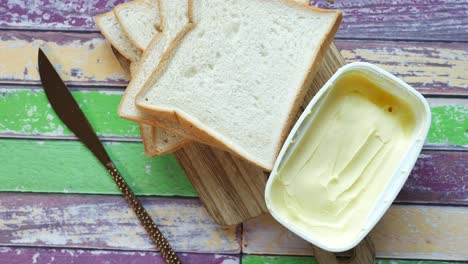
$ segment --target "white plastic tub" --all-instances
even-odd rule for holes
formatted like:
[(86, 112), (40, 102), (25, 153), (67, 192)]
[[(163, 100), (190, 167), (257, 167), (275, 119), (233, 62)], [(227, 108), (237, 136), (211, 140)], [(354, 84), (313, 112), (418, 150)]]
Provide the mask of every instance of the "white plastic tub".
[[(309, 104), (292, 129), (281, 150), (266, 186), (265, 195), (266, 204), (273, 217), (284, 226), (307, 241), (323, 249), (334, 252), (346, 251), (354, 247), (364, 238), (380, 219), (392, 203), (404, 184), (416, 161), (422, 148), (430, 126), (431, 115), (429, 107), (425, 99), (415, 89), (389, 73), (369, 63), (351, 63), (339, 69), (317, 94)], [(308, 183), (297, 182), (298, 178), (302, 180), (306, 179), (308, 171), (303, 172), (308, 163), (301, 163), (306, 159), (300, 158), (309, 141), (304, 138), (317, 134), (308, 128), (318, 128), (314, 122), (329, 122), (318, 115), (320, 108), (328, 109), (325, 104), (332, 103), (337, 92), (333, 90), (338, 81), (348, 80), (350, 75), (359, 75), (376, 85), (393, 99), (399, 100), (412, 111), (411, 133), (405, 134), (405, 144), (398, 144), (399, 154), (396, 158), (392, 156), (394, 167), (385, 163), (380, 162), (388, 176), (382, 180), (373, 177), (379, 177), (379, 172), (369, 173), (367, 164), (359, 175), (367, 175), (364, 181), (361, 176), (356, 177), (354, 182), (330, 201), (326, 199), (326, 206), (340, 199), (352, 202), (345, 202), (338, 208), (346, 208), (334, 211), (328, 215), (329, 210), (322, 210), (309, 214), (304, 208), (313, 208), (322, 195), (328, 195), (335, 189), (329, 187), (331, 180), (325, 185), (318, 185), (321, 180), (315, 176), (316, 181), (311, 186), (325, 186), (324, 192), (308, 192)], [(341, 181), (346, 181), (345, 176), (357, 174), (346, 167), (347, 174), (342, 172), (343, 178), (332, 179), (338, 187)], [(339, 147), (346, 148), (346, 144), (336, 145), (338, 141), (331, 141), (327, 148)], [(322, 219), (330, 219), (330, 223), (304, 216), (319, 215)], [(360, 198), (342, 198), (354, 191)], [(328, 163), (326, 155), (314, 158)], [(294, 157), (291, 161), (300, 163), (289, 166), (287, 162), (290, 157)], [(374, 187), (376, 191), (374, 199), (363, 198), (373, 194)], [(356, 222), (346, 221), (347, 217), (352, 220), (363, 218)], [(327, 151), (318, 152), (314, 149), (313, 156)], [(373, 158), (366, 160), (369, 164), (375, 162)], [(317, 172), (309, 167), (311, 175)], [(349, 134), (351, 141), (353, 129), (350, 129)], [(397, 153), (392, 151), (382, 152), (387, 154)], [(378, 166), (373, 164), (374, 172)], [(311, 204), (303, 203), (309, 199)], [(289, 176), (287, 168), (295, 168), (290, 170)], [(308, 162), (313, 159), (306, 157)], [(389, 106), (388, 111), (393, 111)], [(351, 168), (359, 167), (359, 164)], [(367, 210), (368, 214), (362, 213)], [(331, 148), (330, 153), (334, 153)], [(343, 228), (343, 232), (338, 229)], [(359, 227), (359, 232), (355, 231)]]

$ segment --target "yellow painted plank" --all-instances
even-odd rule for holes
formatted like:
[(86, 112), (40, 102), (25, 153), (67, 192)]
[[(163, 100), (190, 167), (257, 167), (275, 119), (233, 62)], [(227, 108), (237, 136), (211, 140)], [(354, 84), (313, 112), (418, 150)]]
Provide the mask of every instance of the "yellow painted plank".
[[(378, 257), (422, 259), (467, 260), (468, 256), (468, 208), (464, 207), (393, 205), (371, 233), (371, 237), (375, 244)], [(296, 255), (312, 255), (312, 249), (310, 244), (296, 236), (278, 223), (269, 215), (265, 215), (248, 221), (244, 224), (243, 235), (243, 252), (251, 254)]]
[(38, 48), (42, 48), (59, 71), (62, 78), (66, 81), (81, 83), (114, 84), (125, 84), (127, 77), (113, 54), (109, 44), (100, 34), (61, 33), (45, 32), (26, 32), (4, 31), (0, 33), (0, 82), (39, 82), (39, 77), (37, 66), (37, 58)]
[(359, 61), (366, 61), (377, 65), (401, 78), (421, 91), (428, 93), (457, 93), (468, 94), (468, 45), (464, 44), (438, 43), (426, 43), (379, 41), (345, 41), (337, 40), (336, 43), (346, 61), (350, 62)]

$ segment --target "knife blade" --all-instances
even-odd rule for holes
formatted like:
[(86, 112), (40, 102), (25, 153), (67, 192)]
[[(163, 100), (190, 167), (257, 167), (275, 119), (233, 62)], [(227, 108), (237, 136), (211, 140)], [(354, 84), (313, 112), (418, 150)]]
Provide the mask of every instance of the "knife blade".
[(83, 113), (67, 87), (43, 51), (39, 48), (38, 55), (38, 61), (40, 78), (46, 95), (52, 107), (58, 116), (63, 122), (87, 147), (108, 171), (122, 193), (124, 197), (137, 216), (140, 222), (159, 251), (166, 262), (170, 264), (181, 263), (174, 251), (156, 225), (148, 213), (120, 174), (108, 155), (88, 120)]

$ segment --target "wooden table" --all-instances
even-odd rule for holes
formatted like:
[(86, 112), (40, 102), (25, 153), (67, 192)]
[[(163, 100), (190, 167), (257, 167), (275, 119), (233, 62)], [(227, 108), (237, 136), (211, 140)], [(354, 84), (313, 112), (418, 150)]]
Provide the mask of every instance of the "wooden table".
[[(287, 231), (266, 215), (237, 226), (223, 227), (214, 224), (198, 200), (194, 191), (172, 155), (151, 159), (144, 156), (137, 125), (119, 118), (116, 112), (127, 78), (113, 56), (109, 45), (96, 30), (92, 18), (97, 13), (106, 11), (121, 1), (87, 0), (51, 1), (1, 0), (0, 8), (0, 263), (139, 263), (163, 263), (106, 172), (64, 126), (52, 111), (39, 84), (36, 61), (37, 47), (42, 47), (61, 72), (95, 129), (106, 142), (107, 149), (136, 193), (144, 197), (143, 202), (186, 263), (314, 263), (310, 245)], [(395, 203), (371, 234), (381, 263), (415, 263), (401, 259), (468, 260), (468, 0), (419, 1), (409, 0), (335, 0), (334, 5), (321, 0), (312, 2), (322, 7), (343, 9), (345, 17), (335, 42), (347, 61), (366, 61), (376, 64), (400, 77), (426, 95), (431, 106), (433, 121), (427, 142), (414, 170)]]

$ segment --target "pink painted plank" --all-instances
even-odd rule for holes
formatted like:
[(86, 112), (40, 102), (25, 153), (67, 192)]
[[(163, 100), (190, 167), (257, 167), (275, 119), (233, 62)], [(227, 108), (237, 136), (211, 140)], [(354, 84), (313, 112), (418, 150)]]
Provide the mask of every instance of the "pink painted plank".
[(126, 1), (122, 0), (76, 0), (62, 1), (46, 0), (40, 1), (18, 0), (0, 0), (0, 9), (2, 13), (0, 17), (0, 27), (5, 28), (39, 29), (46, 30), (96, 30), (93, 19), (95, 15), (109, 11), (116, 5)]
[[(468, 222), (468, 207), (397, 205), (392, 205), (379, 222), (369, 234), (374, 243), (377, 257), (382, 258), (390, 258), (451, 260), (468, 260), (468, 239), (468, 230), (465, 226)], [(313, 249), (311, 244), (300, 238), (275, 221), (268, 213), (259, 217), (243, 222), (243, 253), (252, 254), (291, 255), (313, 255)]]
[[(312, 3), (320, 7), (327, 8), (340, 9), (344, 11), (344, 20), (337, 36), (343, 38), (399, 39), (412, 40), (433, 40), (468, 41), (468, 0), (446, 0), (438, 1), (424, 0), (420, 1), (408, 0), (389, 1), (385, 0), (365, 0), (355, 1), (335, 0), (333, 5), (327, 0), (313, 0)], [(48, 0), (38, 2), (25, 0), (0, 0), (0, 7), (2, 13), (0, 20), (0, 28), (20, 28), (24, 29), (96, 31), (92, 17), (99, 13), (106, 12), (116, 5), (125, 1), (121, 0), (108, 1), (104, 0), (70, 0), (65, 2)]]
[[(148, 252), (133, 252), (113, 251), (91, 250), (67, 249), (28, 248), (20, 248), (0, 247), (0, 263), (17, 264), (33, 263), (36, 264), (52, 264), (75, 263), (98, 264), (104, 263), (109, 264), (119, 264), (123, 263), (140, 264), (149, 264), (147, 263), (161, 264), (165, 263), (158, 253)], [(183, 264), (197, 264), (201, 263), (224, 264), (235, 264), (239, 263), (239, 255), (203, 254), (194, 254), (180, 253), (178, 255)]]
[(311, 0), (312, 4), (329, 9), (341, 9), (344, 13), (344, 19), (337, 34), (337, 38), (366, 39), (433, 40), (456, 41), (468, 41), (468, 0), (440, 0), (436, 1), (430, 0), (395, 0), (391, 1), (385, 0), (361, 0), (357, 1), (339, 0), (330, 1), (328, 0)]
[[(151, 242), (132, 211), (121, 196), (75, 195), (0, 193), (0, 246), (24, 246), (72, 248), (134, 250), (155, 251), (155, 247)], [(239, 226), (231, 226), (225, 227), (217, 225), (208, 214), (198, 199), (149, 197), (141, 199), (145, 207), (176, 251), (181, 252), (210, 253), (236, 254), (240, 252), (240, 239)]]
[(419, 91), (425, 94), (468, 94), (468, 45), (464, 43), (430, 43), (383, 41), (371, 41), (335, 40), (336, 45), (347, 62), (364, 61), (375, 64), (390, 72), (411, 85)]
[(451, 204), (468, 205), (468, 190), (467, 186), (468, 180), (468, 152), (423, 151), (418, 160), (412, 172), (396, 200), (397, 202), (418, 203), (445, 204)]

